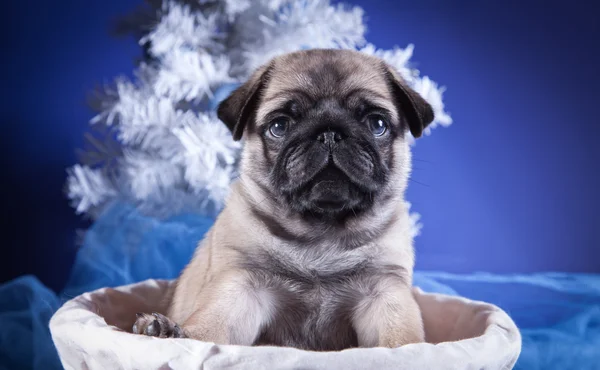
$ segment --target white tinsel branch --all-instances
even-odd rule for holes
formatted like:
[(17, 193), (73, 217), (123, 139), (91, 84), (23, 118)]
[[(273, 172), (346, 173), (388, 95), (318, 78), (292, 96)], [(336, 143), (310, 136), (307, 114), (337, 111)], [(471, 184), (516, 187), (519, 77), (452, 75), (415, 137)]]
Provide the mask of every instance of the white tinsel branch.
[(418, 76), (418, 71), (411, 69), (408, 64), (410, 59), (413, 55), (414, 45), (410, 44), (404, 49), (396, 47), (392, 50), (386, 50), (378, 49), (372, 44), (368, 44), (360, 50), (361, 52), (378, 57), (385, 61), (386, 63), (395, 68), (404, 79), (409, 83), (413, 83), (414, 79)]
[(124, 146), (129, 146), (151, 151), (163, 159), (170, 158), (176, 155), (177, 147), (177, 141), (170, 133), (172, 129), (178, 125), (184, 112), (175, 109), (173, 101), (166, 97), (153, 94), (151, 89), (141, 89), (128, 81), (117, 81), (116, 86), (118, 101), (99, 115), (92, 119), (92, 123), (104, 122), (107, 126), (116, 125), (118, 138)]
[(410, 212), (412, 205), (409, 201), (405, 201), (406, 206), (409, 213), (410, 227), (410, 231), (412, 238), (419, 236), (423, 227), (422, 223), (420, 222), (421, 218), (420, 214), (419, 214), (415, 212)]
[(182, 168), (173, 164), (171, 161), (162, 159), (143, 151), (127, 150), (124, 154), (123, 163), (125, 172), (124, 175), (125, 179), (129, 185), (129, 189), (132, 195), (138, 200), (143, 200), (152, 195), (156, 195), (169, 189), (181, 182), (182, 174)]
[(174, 50), (182, 49), (195, 50), (202, 50), (220, 48), (219, 42), (224, 36), (218, 32), (219, 13), (205, 15), (199, 12), (194, 12), (188, 4), (181, 4), (175, 1), (170, 0), (164, 2), (161, 14), (160, 22), (145, 36), (140, 39), (140, 44), (150, 43), (150, 50), (154, 57), (161, 57), (169, 53)]
[[(201, 114), (185, 122), (181, 126), (173, 130), (174, 135), (178, 138), (183, 148), (178, 159), (184, 168), (184, 177), (188, 184), (197, 192), (211, 188), (211, 183), (218, 188), (224, 184), (225, 174), (233, 174), (233, 167), (237, 159), (236, 155), (242, 145), (232, 140), (230, 132), (218, 119), (214, 114)], [(229, 187), (229, 177), (224, 188)], [(219, 190), (220, 195), (223, 190)], [(196, 121), (200, 121), (199, 125)]]
[(68, 170), (67, 195), (71, 200), (73, 206), (78, 214), (87, 213), (92, 211), (98, 207), (100, 207), (108, 200), (117, 195), (117, 192), (103, 172), (99, 169), (94, 169), (77, 164)]
[(234, 81), (229, 75), (230, 64), (228, 59), (224, 56), (213, 56), (197, 50), (187, 50), (175, 49), (164, 56), (161, 66), (153, 83), (155, 93), (160, 96), (168, 96), (171, 101), (199, 101), (206, 97), (213, 98), (212, 88), (221, 84)]
[(225, 0), (225, 6), (227, 17), (229, 21), (234, 21), (237, 15), (246, 11), (252, 6), (252, 0)]
[(263, 26), (262, 37), (255, 42), (244, 46), (247, 69), (251, 71), (263, 64), (275, 56), (305, 48), (344, 48), (353, 49), (363, 44), (365, 28), (362, 22), (363, 11), (358, 6), (348, 9), (341, 4), (332, 7), (327, 0), (306, 0), (292, 2), (283, 6), (271, 16), (263, 14), (258, 17)]

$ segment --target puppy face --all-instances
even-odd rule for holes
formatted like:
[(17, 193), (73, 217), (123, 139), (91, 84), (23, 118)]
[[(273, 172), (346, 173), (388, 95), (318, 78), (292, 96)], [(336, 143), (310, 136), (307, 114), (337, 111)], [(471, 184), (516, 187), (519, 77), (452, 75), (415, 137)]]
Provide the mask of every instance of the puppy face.
[(408, 88), (392, 70), (379, 59), (355, 51), (318, 49), (292, 53), (276, 58), (261, 68), (242, 86), (220, 105), (218, 112), (220, 119), (230, 127), (237, 141), (244, 135), (246, 139), (242, 172), (250, 175), (268, 195), (306, 219), (331, 220), (342, 220), (360, 215), (385, 199), (400, 165), (403, 160), (404, 133), (409, 129), (416, 138), (433, 119), (431, 107), (416, 93)]

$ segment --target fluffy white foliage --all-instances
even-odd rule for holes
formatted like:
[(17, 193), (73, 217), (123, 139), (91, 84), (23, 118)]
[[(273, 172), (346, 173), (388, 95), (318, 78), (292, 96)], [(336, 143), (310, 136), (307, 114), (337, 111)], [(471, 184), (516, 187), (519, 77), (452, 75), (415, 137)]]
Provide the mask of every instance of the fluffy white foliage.
[(365, 27), (362, 21), (363, 10), (357, 7), (347, 9), (341, 4), (335, 7), (331, 6), (328, 1), (320, 0), (301, 1), (289, 2), (271, 14), (260, 14), (258, 18), (263, 31), (255, 41), (242, 46), (245, 51), (243, 55), (245, 59), (247, 69), (252, 70), (265, 63), (275, 56), (309, 47), (314, 48), (354, 48), (364, 42)]
[(186, 50), (177, 50), (165, 57), (163, 61), (162, 68), (157, 71), (157, 76), (154, 86), (155, 94), (163, 96), (169, 96), (177, 101), (181, 100), (194, 101), (198, 101), (206, 97), (212, 98), (212, 92), (211, 88), (221, 83), (231, 81), (231, 79), (228, 74), (229, 68), (229, 60), (222, 56), (216, 57), (206, 54), (201, 54), (196, 51)]
[(408, 63), (413, 54), (414, 45), (410, 44), (405, 48), (403, 49), (396, 47), (392, 50), (386, 50), (378, 49), (372, 44), (367, 44), (364, 48), (360, 49), (361, 52), (381, 58), (383, 60), (398, 71), (401, 76), (409, 83), (413, 83), (419, 72), (409, 68)]
[[(136, 80), (116, 79), (112, 92), (115, 97), (100, 104), (105, 108), (90, 122), (114, 129), (119, 148), (103, 155), (108, 163), (105, 168), (80, 163), (68, 170), (67, 193), (76, 211), (94, 217), (111, 201), (118, 199), (134, 203), (142, 212), (161, 218), (185, 211), (213, 215), (221, 209), (232, 181), (236, 178), (241, 144), (233, 141), (230, 131), (217, 119), (214, 109), (215, 90), (224, 85), (243, 82), (256, 68), (277, 55), (308, 48), (338, 48), (353, 49), (380, 57), (396, 69), (404, 79), (433, 106), (436, 118), (426, 133), (438, 125), (449, 126), (453, 120), (444, 110), (442, 96), (444, 89), (427, 77), (420, 77), (419, 71), (409, 65), (415, 46), (383, 51), (366, 42), (362, 8), (331, 4), (326, 0), (165, 0), (157, 13), (156, 23), (138, 42), (146, 46), (149, 57), (135, 72)], [(419, 233), (418, 215), (412, 214), (414, 235)]]
[(144, 151), (139, 151), (129, 150), (124, 153), (124, 163), (125, 176), (130, 187), (131, 194), (138, 200), (142, 201), (152, 195), (159, 195), (161, 191), (177, 185), (180, 180), (181, 174), (181, 168), (175, 165), (170, 161), (153, 156)]
[(193, 50), (203, 50), (216, 47), (219, 39), (223, 37), (217, 33), (217, 27), (220, 14), (216, 13), (210, 14), (204, 14), (200, 12), (195, 12), (191, 10), (190, 6), (178, 3), (177, 1), (164, 1), (159, 21), (155, 27), (145, 36), (140, 41), (142, 44), (150, 42), (152, 55), (159, 57), (184, 49)]
[[(413, 212), (409, 214), (410, 226), (411, 236), (414, 238), (420, 235), (421, 231), (423, 227), (422, 223), (420, 222), (421, 218), (420, 214)], [(410, 212), (412, 205), (410, 202), (405, 202), (408, 211)]]
[(235, 20), (235, 16), (249, 9), (252, 4), (251, 0), (225, 0), (225, 7), (228, 18), (231, 21)]
[[(174, 129), (174, 133), (182, 145), (183, 149), (181, 156), (176, 162), (180, 163), (184, 169), (184, 178), (196, 192), (205, 189), (213, 189), (220, 194), (224, 194), (229, 186), (228, 176), (233, 173), (236, 160), (236, 154), (240, 147), (239, 143), (232, 140), (215, 140), (215, 138), (226, 138), (229, 133), (228, 129), (213, 115), (200, 115), (196, 118), (188, 120), (182, 127)], [(207, 177), (207, 173), (213, 176)]]
[(77, 164), (68, 170), (67, 190), (68, 196), (72, 201), (77, 213), (91, 212), (116, 195), (117, 193), (100, 169), (93, 169), (87, 166), (82, 166)]

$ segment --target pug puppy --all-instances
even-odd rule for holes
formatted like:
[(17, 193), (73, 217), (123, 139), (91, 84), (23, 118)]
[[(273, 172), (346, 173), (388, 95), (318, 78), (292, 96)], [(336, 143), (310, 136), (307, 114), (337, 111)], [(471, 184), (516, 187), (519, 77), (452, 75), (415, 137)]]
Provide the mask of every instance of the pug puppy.
[(177, 281), (167, 314), (138, 314), (133, 333), (159, 337), (186, 337), (219, 344), (287, 346), (316, 351), (335, 351), (353, 347), (394, 347), (424, 341), (423, 321), (411, 289), (414, 257), (408, 209), (404, 199), (411, 163), (407, 132), (417, 139), (434, 117), (431, 106), (418, 94), (409, 88), (398, 74), (381, 60), (357, 51), (314, 49), (279, 56), (257, 70), (250, 79), (219, 105), (218, 116), (231, 130), (235, 140), (245, 139), (241, 163), (241, 176), (232, 186), (226, 205)]

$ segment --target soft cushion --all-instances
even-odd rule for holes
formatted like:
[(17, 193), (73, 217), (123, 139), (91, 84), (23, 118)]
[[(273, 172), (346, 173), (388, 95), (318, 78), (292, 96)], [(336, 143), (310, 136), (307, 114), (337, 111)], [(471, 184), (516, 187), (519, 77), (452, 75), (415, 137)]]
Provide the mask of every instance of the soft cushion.
[(422, 310), (428, 343), (413, 344), (393, 349), (381, 348), (358, 348), (337, 352), (311, 352), (291, 348), (220, 345), (189, 339), (163, 339), (130, 334), (136, 312), (166, 312), (159, 302), (172, 284), (172, 280), (147, 280), (140, 283), (113, 288), (105, 288), (81, 295), (69, 301), (59, 309), (50, 321), (50, 331), (65, 369), (321, 369), (511, 369), (516, 362), (521, 349), (521, 336), (517, 327), (507, 314), (494, 305), (449, 295), (426, 293), (415, 287), (414, 294)]

